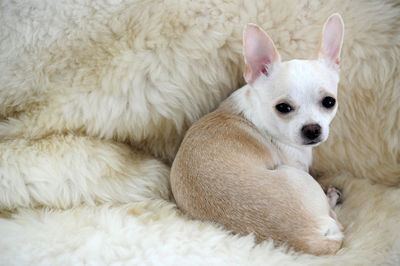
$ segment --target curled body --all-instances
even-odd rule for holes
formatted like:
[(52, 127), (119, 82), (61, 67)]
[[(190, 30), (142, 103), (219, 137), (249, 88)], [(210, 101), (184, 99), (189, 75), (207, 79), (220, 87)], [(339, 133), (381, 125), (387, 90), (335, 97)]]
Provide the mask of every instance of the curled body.
[(277, 244), (286, 243), (298, 251), (303, 251), (314, 254), (325, 254), (334, 253), (340, 248), (343, 237), (340, 226), (332, 212), (326, 196), (318, 183), (305, 171), (290, 165), (297, 163), (288, 160), (283, 151), (278, 148), (271, 140), (267, 138), (250, 122), (240, 115), (230, 113), (222, 108), (198, 120), (188, 131), (174, 162), (171, 172), (171, 185), (175, 199), (179, 208), (193, 218), (217, 223), (236, 233), (243, 235), (253, 233), (258, 242), (272, 238)]

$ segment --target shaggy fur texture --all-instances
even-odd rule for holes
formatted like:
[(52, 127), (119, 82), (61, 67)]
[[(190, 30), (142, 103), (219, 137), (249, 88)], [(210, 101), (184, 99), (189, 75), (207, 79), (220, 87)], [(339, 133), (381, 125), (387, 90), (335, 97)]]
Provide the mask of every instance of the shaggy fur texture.
[[(125, 263), (174, 265), (181, 264), (301, 264), (311, 265), (388, 264), (397, 266), (400, 262), (400, 189), (400, 103), (400, 5), (397, 0), (281, 1), (174, 1), (52, 1), (48, 0), (16, 1), (7, 0), (0, 3), (0, 185), (0, 264), (98, 264)], [(341, 59), (341, 79), (339, 91), (339, 111), (332, 125), (330, 139), (315, 151), (314, 172), (324, 176), (324, 182), (343, 188), (345, 202), (338, 212), (339, 219), (345, 227), (345, 242), (342, 250), (335, 256), (315, 257), (274, 248), (270, 242), (255, 246), (251, 236), (239, 238), (214, 225), (189, 220), (179, 214), (168, 198), (168, 166), (161, 162), (170, 163), (188, 126), (205, 114), (213, 110), (230, 93), (243, 84), (242, 31), (247, 22), (257, 23), (272, 37), (284, 60), (295, 58), (309, 58), (317, 49), (321, 26), (327, 17), (338, 11), (345, 21), (346, 29)]]

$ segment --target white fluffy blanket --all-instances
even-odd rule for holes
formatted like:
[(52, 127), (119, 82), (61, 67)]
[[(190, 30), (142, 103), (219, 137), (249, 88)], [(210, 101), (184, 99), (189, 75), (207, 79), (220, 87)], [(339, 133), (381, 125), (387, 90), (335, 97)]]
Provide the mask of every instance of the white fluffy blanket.
[[(103, 0), (99, 1), (5, 0), (0, 2), (0, 265), (293, 265), (400, 265), (400, 5), (398, 0), (308, 1), (283, 0), (187, 1), (170, 0), (134, 1)], [(322, 183), (335, 185), (343, 190), (344, 202), (337, 210), (339, 219), (345, 228), (344, 246), (336, 255), (319, 257), (293, 252), (282, 247), (274, 247), (271, 240), (255, 246), (252, 236), (238, 237), (213, 224), (190, 220), (181, 214), (170, 199), (169, 181), (169, 166), (187, 128), (201, 116), (211, 111), (230, 93), (243, 84), (242, 31), (247, 22), (257, 23), (271, 35), (284, 60), (313, 57), (317, 49), (321, 27), (326, 18), (334, 12), (339, 12), (345, 21), (345, 35), (341, 61), (341, 79), (339, 91), (339, 111), (332, 125), (330, 139), (316, 150), (313, 171), (319, 176)]]

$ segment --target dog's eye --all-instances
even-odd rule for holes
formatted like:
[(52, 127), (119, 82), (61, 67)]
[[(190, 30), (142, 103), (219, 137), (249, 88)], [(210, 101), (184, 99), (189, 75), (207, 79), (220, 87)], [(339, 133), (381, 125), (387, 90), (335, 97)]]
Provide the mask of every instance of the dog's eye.
[(322, 104), (325, 108), (329, 108), (328, 109), (333, 107), (335, 105), (336, 101), (333, 97), (328, 96), (324, 98), (323, 97)]
[(283, 114), (286, 114), (292, 111), (293, 109), (293, 107), (286, 103), (279, 103), (281, 104), (277, 104), (275, 107), (277, 111)]

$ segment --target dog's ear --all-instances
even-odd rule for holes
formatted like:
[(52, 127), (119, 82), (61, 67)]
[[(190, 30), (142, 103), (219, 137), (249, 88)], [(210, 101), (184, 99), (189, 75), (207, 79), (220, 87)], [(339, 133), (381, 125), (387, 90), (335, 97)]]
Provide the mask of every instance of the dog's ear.
[(338, 13), (335, 13), (330, 16), (325, 23), (323, 28), (321, 41), (318, 54), (318, 58), (326, 63), (330, 66), (337, 70), (339, 69), (339, 59), (342, 45), (343, 41), (344, 29), (344, 25), (343, 21), (341, 17)]
[(280, 61), (279, 55), (275, 47), (273, 42), (269, 36), (260, 28), (254, 24), (248, 24), (244, 30), (243, 43), (243, 51), (245, 62), (245, 66), (244, 77), (247, 83), (251, 84), (255, 81), (258, 76), (262, 73), (268, 76), (272, 70), (275, 64)]

